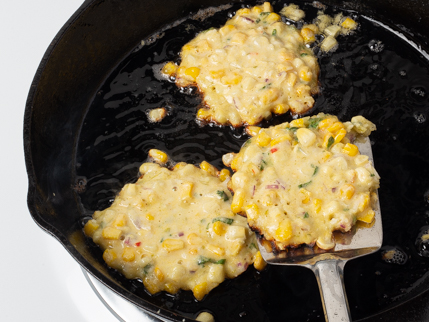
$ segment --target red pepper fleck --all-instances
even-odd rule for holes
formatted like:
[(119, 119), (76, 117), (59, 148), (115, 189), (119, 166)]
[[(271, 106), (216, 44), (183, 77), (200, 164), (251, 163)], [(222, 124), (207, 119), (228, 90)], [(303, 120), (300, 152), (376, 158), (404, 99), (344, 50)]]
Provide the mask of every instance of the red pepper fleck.
[(274, 152), (278, 151), (278, 148), (273, 148), (269, 151), (272, 153), (276, 153)]
[(141, 242), (139, 242), (135, 243), (136, 246), (140, 246), (141, 244)]

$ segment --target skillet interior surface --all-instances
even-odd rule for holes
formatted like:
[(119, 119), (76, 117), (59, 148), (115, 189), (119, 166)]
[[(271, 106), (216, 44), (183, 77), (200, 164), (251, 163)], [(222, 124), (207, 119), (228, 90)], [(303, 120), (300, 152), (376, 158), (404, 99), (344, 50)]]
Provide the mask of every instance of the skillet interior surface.
[[(128, 280), (104, 264), (100, 249), (82, 235), (82, 225), (95, 210), (107, 207), (123, 185), (137, 179), (139, 165), (145, 161), (148, 149), (155, 147), (165, 151), (175, 160), (198, 163), (205, 159), (221, 169), (221, 157), (224, 153), (238, 150), (247, 137), (242, 130), (198, 124), (193, 117), (201, 100), (194, 90), (180, 90), (172, 83), (157, 77), (155, 72), (164, 61), (178, 59), (179, 48), (201, 30), (222, 25), (234, 11), (247, 3), (235, 4), (216, 13), (185, 19), (188, 13), (222, 2), (171, 2), (160, 8), (152, 1), (138, 2), (90, 1), (85, 3), (49, 48), (31, 89), (25, 116), (25, 138), (26, 158), (30, 181), (29, 207), (37, 223), (55, 236), (84, 267), (108, 286), (138, 305), (169, 318), (194, 318), (201, 310), (209, 310), (220, 321), (278, 321), (287, 316), (290, 321), (323, 321), (323, 312), (316, 282), (311, 271), (302, 268), (270, 266), (260, 274), (252, 268), (236, 279), (222, 283), (201, 302), (196, 302), (190, 292), (181, 292), (174, 297), (163, 293), (151, 297), (140, 282)], [(340, 39), (340, 47), (335, 53), (327, 55), (319, 54), (321, 92), (310, 115), (320, 112), (336, 114), (344, 121), (360, 113), (377, 124), (377, 130), (372, 136), (375, 165), (381, 176), (380, 201), (383, 215), (384, 243), (381, 251), (369, 256), (351, 261), (345, 267), (345, 281), (351, 312), (354, 319), (362, 319), (387, 310), (424, 292), (429, 288), (427, 244), (416, 243), (422, 228), (429, 226), (429, 148), (428, 111), (429, 71), (427, 57), (393, 33), (354, 12), (361, 27), (355, 34)], [(170, 114), (160, 123), (148, 123), (146, 113), (150, 108), (166, 106)], [(264, 122), (264, 126), (291, 120), (288, 114)], [(308, 19), (316, 14), (316, 9), (307, 3)], [(387, 250), (396, 255), (390, 261), (382, 256)], [(368, 9), (363, 1), (358, 9), (366, 13)], [(330, 6), (326, 11), (331, 14), (339, 11)], [(274, 6), (277, 12), (284, 2), (277, 2)], [(414, 34), (424, 46), (425, 42), (421, 35)], [(166, 23), (181, 22), (165, 28)], [(162, 15), (163, 19), (155, 20), (154, 15)], [(387, 12), (395, 17), (396, 10)]]

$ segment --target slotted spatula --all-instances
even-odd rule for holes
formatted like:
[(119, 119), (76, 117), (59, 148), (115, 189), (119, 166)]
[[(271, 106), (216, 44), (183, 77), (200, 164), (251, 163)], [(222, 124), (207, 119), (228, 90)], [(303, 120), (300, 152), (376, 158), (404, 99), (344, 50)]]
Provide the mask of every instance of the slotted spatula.
[[(285, 252), (277, 253), (270, 252), (263, 246), (264, 242), (258, 239), (259, 248), (262, 256), (267, 263), (275, 265), (291, 265), (307, 267), (313, 271), (316, 277), (321, 295), (324, 312), (326, 321), (333, 322), (339, 321), (346, 322), (351, 320), (344, 284), (343, 275), (344, 267), (347, 261), (358, 257), (370, 254), (378, 250), (382, 244), (382, 224), (379, 201), (375, 207), (375, 219), (373, 223), (367, 227), (363, 224), (357, 223), (352, 231), (345, 233), (335, 232), (336, 246), (332, 249), (328, 251), (318, 250), (314, 248), (307, 247), (303, 247)], [(369, 139), (365, 138), (361, 143), (356, 143), (361, 153), (367, 155), (372, 162), (373, 159), (371, 145)]]

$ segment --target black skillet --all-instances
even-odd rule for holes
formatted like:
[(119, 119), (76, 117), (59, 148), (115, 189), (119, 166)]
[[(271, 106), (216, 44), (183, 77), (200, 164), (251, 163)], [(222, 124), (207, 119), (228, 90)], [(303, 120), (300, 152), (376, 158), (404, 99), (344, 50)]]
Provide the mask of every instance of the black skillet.
[[(94, 210), (107, 207), (123, 183), (136, 181), (139, 164), (145, 161), (148, 149), (155, 147), (165, 150), (177, 161), (199, 162), (205, 159), (221, 168), (221, 154), (237, 149), (246, 138), (242, 130), (198, 124), (192, 118), (200, 100), (193, 90), (181, 91), (168, 81), (156, 79), (153, 71), (158, 64), (170, 59), (177, 59), (180, 46), (198, 32), (212, 26), (219, 27), (239, 6), (250, 4), (237, 2), (231, 7), (196, 13), (201, 9), (228, 4), (234, 1), (109, 1), (96, 0), (85, 2), (60, 31), (46, 52), (31, 87), (26, 107), (24, 125), (24, 145), (29, 182), (28, 203), (31, 214), (40, 227), (54, 236), (84, 268), (111, 289), (140, 307), (171, 320), (191, 320), (204, 310), (212, 312), (218, 321), (323, 321), (323, 313), (316, 282), (310, 271), (298, 268), (279, 269), (270, 267), (260, 274), (251, 268), (237, 279), (224, 282), (198, 304), (189, 292), (181, 292), (174, 297), (162, 293), (150, 297), (140, 282), (127, 280), (104, 264), (100, 250), (82, 234), (82, 226)], [(336, 114), (345, 121), (360, 113), (377, 123), (378, 129), (373, 138), (373, 149), (376, 166), (382, 178), (380, 193), (384, 231), (384, 245), (381, 251), (367, 258), (357, 259), (346, 265), (346, 284), (352, 317), (356, 320), (424, 321), (429, 316), (426, 307), (429, 302), (428, 244), (420, 242), (421, 229), (429, 226), (429, 131), (427, 119), (429, 115), (429, 64), (424, 55), (412, 46), (427, 47), (429, 38), (429, 6), (423, 1), (367, 1), (358, 2), (325, 1), (324, 4), (346, 9), (360, 21), (361, 29), (353, 36), (340, 39), (340, 50), (330, 55), (319, 54), (321, 67), (321, 92), (310, 115), (322, 111)], [(146, 110), (161, 106), (167, 107), (169, 114), (160, 124), (147, 123)], [(362, 15), (381, 21), (399, 35), (373, 24)], [(264, 122), (264, 126), (290, 120), (290, 114)], [(306, 9), (316, 15), (316, 9), (307, 2)], [(390, 249), (395, 255), (391, 260), (385, 255)], [(326, 9), (333, 14), (340, 11), (330, 6)], [(278, 0), (274, 8), (280, 9), (283, 4)], [(401, 39), (402, 35), (413, 42), (409, 44)]]

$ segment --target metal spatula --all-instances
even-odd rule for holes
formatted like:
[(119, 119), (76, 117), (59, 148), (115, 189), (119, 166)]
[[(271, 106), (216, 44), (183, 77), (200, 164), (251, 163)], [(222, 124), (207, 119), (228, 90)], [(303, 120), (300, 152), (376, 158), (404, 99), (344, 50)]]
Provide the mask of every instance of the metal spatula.
[[(303, 247), (285, 252), (277, 253), (271, 252), (264, 247), (265, 242), (258, 240), (260, 252), (266, 262), (275, 265), (288, 265), (303, 266), (312, 270), (316, 276), (321, 296), (326, 321), (332, 322), (337, 321), (347, 322), (351, 320), (343, 279), (343, 272), (345, 264), (348, 260), (372, 253), (378, 250), (382, 244), (382, 224), (379, 201), (375, 207), (375, 220), (370, 227), (365, 227), (365, 224), (357, 223), (352, 231), (345, 233), (335, 232), (336, 246), (332, 249), (328, 251), (307, 247)], [(366, 138), (362, 143), (356, 143), (361, 153), (367, 155), (371, 161), (373, 159), (370, 140)]]

